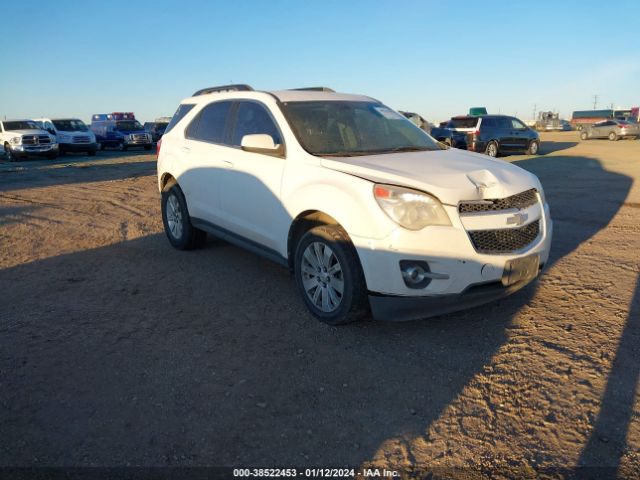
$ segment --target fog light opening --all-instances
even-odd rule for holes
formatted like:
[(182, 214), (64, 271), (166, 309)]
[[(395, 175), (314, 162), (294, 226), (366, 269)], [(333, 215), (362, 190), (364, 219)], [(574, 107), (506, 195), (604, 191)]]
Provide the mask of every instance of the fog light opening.
[(405, 284), (408, 288), (417, 289), (425, 288), (430, 283), (432, 279), (428, 274), (430, 273), (430, 269), (428, 263), (424, 261), (402, 260), (399, 263), (403, 279)]

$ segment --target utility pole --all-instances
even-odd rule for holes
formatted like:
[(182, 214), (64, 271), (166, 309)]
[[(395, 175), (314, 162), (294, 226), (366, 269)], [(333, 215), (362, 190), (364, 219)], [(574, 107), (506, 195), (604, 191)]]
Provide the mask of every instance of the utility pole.
[(534, 104), (533, 111), (533, 118), (532, 118), (535, 122), (536, 118), (537, 104)]
[(597, 109), (597, 105), (598, 97), (599, 97), (597, 94), (593, 96), (594, 101), (593, 105), (593, 109), (595, 110)]

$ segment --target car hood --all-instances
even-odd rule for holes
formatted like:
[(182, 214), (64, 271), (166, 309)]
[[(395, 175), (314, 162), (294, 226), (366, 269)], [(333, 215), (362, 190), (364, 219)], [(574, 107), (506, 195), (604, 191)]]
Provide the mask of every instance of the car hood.
[(19, 135), (48, 135), (50, 134), (46, 131), (39, 129), (22, 129), (20, 130), (10, 130), (5, 132), (6, 134)]
[(376, 183), (392, 184), (414, 188), (435, 195), (443, 204), (456, 205), (459, 201), (502, 198), (533, 188), (540, 188), (540, 183), (536, 176), (513, 164), (483, 155), (452, 148), (445, 150), (334, 158), (323, 157), (321, 162), (324, 167), (366, 179)]

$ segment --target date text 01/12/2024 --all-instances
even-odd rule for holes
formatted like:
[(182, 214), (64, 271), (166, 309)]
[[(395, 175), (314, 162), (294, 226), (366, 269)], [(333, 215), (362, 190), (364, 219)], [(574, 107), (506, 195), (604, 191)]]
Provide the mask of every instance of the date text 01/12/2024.
[(336, 478), (343, 479), (366, 478), (390, 478), (399, 477), (400, 473), (394, 470), (381, 469), (377, 468), (365, 468), (361, 470), (357, 470), (352, 468), (308, 468), (303, 470), (294, 468), (260, 468), (258, 469), (233, 469), (233, 476), (237, 478), (294, 478), (298, 477), (303, 478)]

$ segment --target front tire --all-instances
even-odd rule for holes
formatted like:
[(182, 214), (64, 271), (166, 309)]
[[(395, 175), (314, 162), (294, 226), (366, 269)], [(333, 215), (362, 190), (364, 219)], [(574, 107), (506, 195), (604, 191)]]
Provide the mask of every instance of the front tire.
[(16, 158), (11, 149), (8, 143), (5, 143), (4, 148), (5, 156), (8, 162), (12, 162), (16, 161)]
[(348, 323), (359, 319), (367, 313), (368, 309), (367, 289), (357, 253), (347, 234), (341, 227), (334, 225), (322, 225), (307, 231), (300, 239), (296, 248), (294, 273), (298, 289), (308, 309), (318, 320), (330, 325), (338, 325)]
[(588, 134), (587, 132), (583, 130), (580, 135), (581, 140), (588, 140)]
[(202, 247), (206, 242), (207, 236), (206, 232), (196, 228), (191, 224), (186, 202), (183, 193), (178, 185), (176, 184), (164, 188), (161, 197), (161, 205), (162, 215), (165, 232), (169, 241), (174, 248), (181, 250), (190, 250)]
[(539, 141), (535, 140), (531, 142), (527, 151), (527, 154), (530, 155), (537, 155), (539, 152)]
[(608, 139), (611, 141), (617, 141), (619, 139), (617, 134), (614, 132), (610, 132), (608, 136)]
[(485, 154), (491, 157), (497, 157), (498, 155), (499, 150), (497, 142), (494, 141), (490, 141), (487, 145), (486, 149), (485, 150)]

